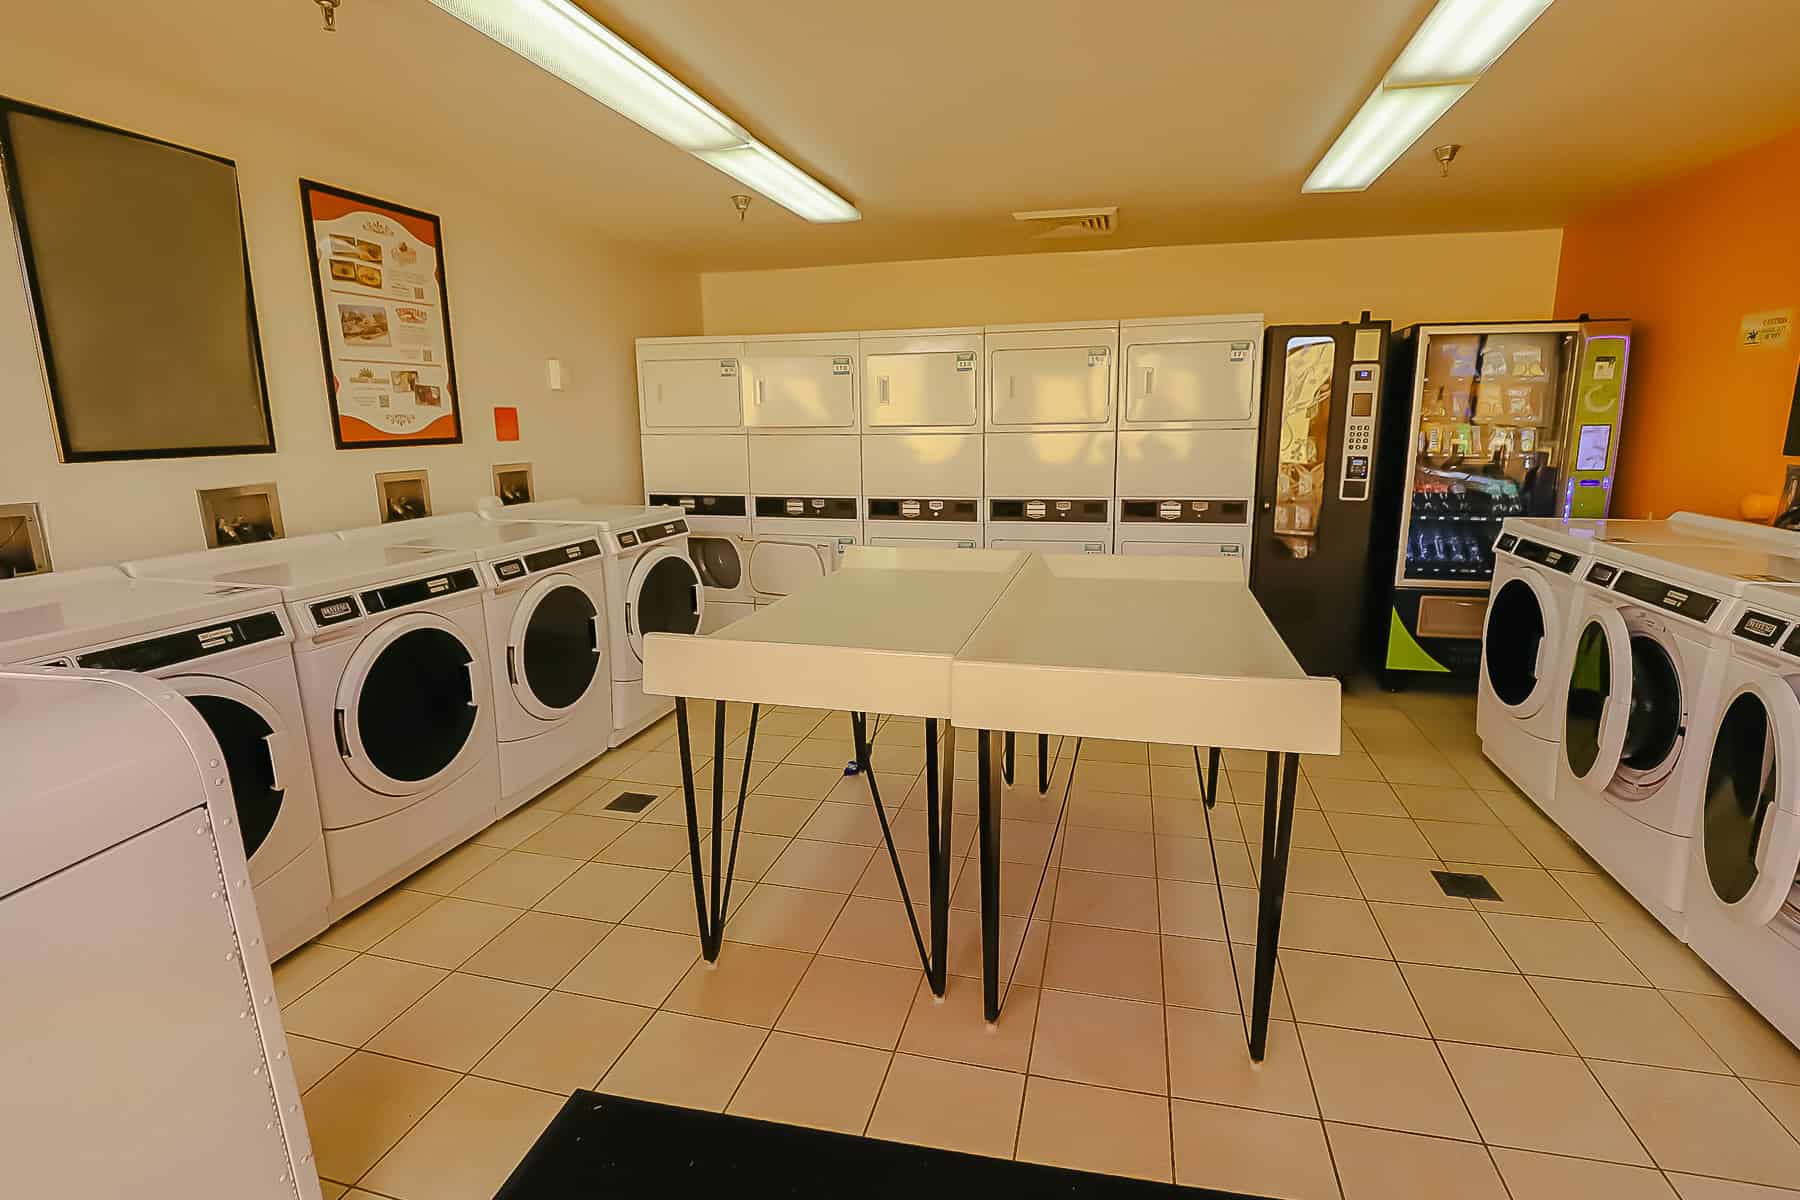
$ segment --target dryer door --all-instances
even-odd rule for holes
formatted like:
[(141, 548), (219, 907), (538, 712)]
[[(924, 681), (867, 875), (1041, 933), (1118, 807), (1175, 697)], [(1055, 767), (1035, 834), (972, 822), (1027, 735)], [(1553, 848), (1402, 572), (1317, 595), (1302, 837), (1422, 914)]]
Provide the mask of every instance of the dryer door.
[(350, 772), (369, 790), (395, 797), (417, 796), (460, 773), (469, 758), (481, 751), (472, 736), (478, 717), (477, 655), (456, 625), (435, 613), (415, 613), (391, 619), (368, 634), (351, 657), (339, 686), (334, 714), (338, 750)]
[(520, 598), (510, 628), (506, 649), (506, 671), (513, 695), (523, 710), (542, 721), (554, 721), (564, 716), (589, 693), (603, 665), (601, 617), (595, 601), (573, 576), (560, 572), (537, 579)]
[(1505, 580), (1494, 592), (1488, 606), (1483, 642), (1482, 672), (1489, 689), (1511, 715), (1521, 720), (1539, 713), (1557, 685), (1552, 664), (1555, 631), (1550, 625), (1555, 608), (1549, 587), (1537, 572), (1528, 570)]
[(170, 677), (165, 681), (197, 710), (219, 743), (235, 806), (238, 828), (254, 882), (290, 861), (292, 856), (281, 857), (278, 848), (259, 862), (258, 854), (280, 820), (286, 793), (283, 781), (289, 774), (291, 755), (307, 753), (303, 738), (290, 738), (274, 708), (259, 694), (235, 680), (212, 676), (194, 675)]
[(1764, 925), (1778, 913), (1794, 887), (1800, 860), (1800, 817), (1794, 810), (1795, 789), (1800, 780), (1800, 704), (1788, 680), (1752, 675), (1728, 690), (1711, 739), (1699, 833), (1702, 855), (1713, 896), (1731, 917), (1752, 928)]
[(626, 587), (624, 621), (630, 647), (641, 663), (644, 634), (656, 632), (692, 634), (698, 631), (704, 608), (700, 577), (691, 561), (679, 551), (666, 546), (648, 550), (634, 565)]
[(1600, 608), (1587, 613), (1576, 636), (1564, 693), (1563, 752), (1565, 763), (1578, 780), (1595, 788), (1604, 788), (1616, 771), (1624, 745), (1631, 705), (1631, 659), (1627, 626), (1615, 608)]
[(705, 588), (725, 592), (735, 592), (741, 587), (743, 580), (743, 565), (736, 538), (692, 533), (689, 539), (688, 552)]
[(827, 558), (830, 549), (817, 543), (801, 539), (789, 540), (758, 538), (750, 549), (749, 571), (751, 586), (759, 599), (766, 597), (778, 599), (829, 573), (831, 568)]

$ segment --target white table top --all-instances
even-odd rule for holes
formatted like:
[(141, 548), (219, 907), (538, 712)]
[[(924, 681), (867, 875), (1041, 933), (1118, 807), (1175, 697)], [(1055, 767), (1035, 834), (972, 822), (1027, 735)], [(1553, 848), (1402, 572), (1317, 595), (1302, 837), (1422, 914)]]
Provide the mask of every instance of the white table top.
[(1196, 558), (1018, 554), (998, 551), (879, 550), (852, 547), (842, 571), (710, 636), (652, 635), (646, 639), (645, 686), (650, 693), (950, 718), (959, 726), (1324, 754), (1339, 752), (1340, 689), (1336, 679), (1306, 677), (1239, 576), (1239, 565)]

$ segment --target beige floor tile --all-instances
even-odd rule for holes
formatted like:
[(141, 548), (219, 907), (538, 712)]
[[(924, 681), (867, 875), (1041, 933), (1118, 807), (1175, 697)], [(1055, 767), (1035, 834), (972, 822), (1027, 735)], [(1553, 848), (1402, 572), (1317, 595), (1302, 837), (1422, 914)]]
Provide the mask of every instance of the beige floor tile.
[(541, 912), (527, 912), (462, 965), (463, 972), (542, 987), (553, 987), (614, 928), (608, 924)]
[(585, 860), (591, 858), (631, 829), (636, 823), (628, 819), (571, 813), (561, 815), (545, 828), (520, 842), (517, 849), (542, 854)]
[(653, 1014), (651, 1009), (562, 992), (549, 993), (472, 1068), (475, 1074), (559, 1094), (594, 1087)]
[(1482, 824), (1500, 824), (1499, 819), (1474, 791), (1469, 788), (1409, 785), (1396, 785), (1394, 791), (1406, 813), (1416, 820), (1460, 822)]
[(817, 801), (799, 797), (786, 796), (758, 791), (747, 798), (743, 819), (743, 830), (769, 835), (790, 837), (798, 834), (816, 812), (819, 805)]
[(891, 1050), (897, 1045), (919, 983), (919, 970), (829, 957), (821, 955), (813, 959), (782, 1013), (776, 1027), (787, 1032)]
[(1509, 826), (1541, 866), (1550, 869), (1578, 871), (1596, 871), (1596, 867), (1567, 836), (1547, 821), (1534, 824), (1513, 824)]
[(1731, 1077), (1599, 1061), (1592, 1069), (1661, 1169), (1779, 1187), (1800, 1188), (1800, 1146), (1740, 1080)]
[(1354, 780), (1383, 782), (1379, 769), (1367, 754), (1346, 751), (1343, 755), (1331, 756), (1308, 755), (1303, 758), (1303, 771), (1316, 785), (1329, 780)]
[(725, 930), (728, 940), (811, 953), (819, 949), (845, 905), (846, 897), (833, 893), (759, 884), (731, 917)]
[(1502, 777), (1502, 782), (1489, 787), (1477, 788), (1478, 795), (1502, 823), (1512, 827), (1538, 825), (1547, 820), (1537, 806)]
[[(1022, 948), (1027, 926), (1024, 918), (1003, 916), (1001, 923), (1000, 956), (1000, 977), (1003, 985), (1009, 981), (1036, 987), (1041, 981), (1041, 973), (1050, 922), (1043, 920), (1031, 922), (1031, 945)], [(947, 965), (948, 975), (980, 978), (983, 970), (983, 949), (980, 914), (973, 910), (953, 908), (949, 912)], [(921, 930), (925, 928), (926, 914), (920, 909)]]
[(569, 776), (532, 799), (538, 807), (564, 812), (574, 811), (582, 801), (604, 785), (601, 780), (589, 775), (578, 773)]
[[(763, 876), (764, 881), (778, 885), (847, 894), (853, 891), (864, 872), (876, 858), (876, 850), (871, 846), (795, 838)], [(884, 851), (881, 856), (884, 866), (886, 857)]]
[(636, 867), (594, 862), (584, 864), (566, 881), (553, 890), (535, 906), (540, 911), (613, 923), (623, 920), (665, 877), (663, 873)]
[(1151, 795), (1196, 799), (1200, 797), (1199, 779), (1191, 765), (1151, 765), (1150, 770)]
[[(1377, 778), (1362, 779), (1325, 777), (1316, 780), (1313, 785), (1319, 807), (1327, 812), (1389, 817), (1406, 817), (1408, 813), (1392, 786)], [(1254, 794), (1245, 799), (1255, 799)]]
[(1328, 812), (1326, 818), (1339, 847), (1347, 852), (1430, 859), (1438, 858), (1437, 853), (1422, 835), (1416, 822), (1406, 817), (1385, 817), (1346, 813)]
[(1800, 1083), (1800, 1052), (1754, 1010), (1736, 996), (1712, 996), (1671, 992), (1665, 997), (1700, 1034), (1730, 1069), (1741, 1076), (1784, 1083)]
[(1117, 1091), (1053, 1079), (1031, 1078), (1027, 1082), (1016, 1152), (1017, 1159), (1089, 1171), (1167, 1181), (1171, 1178), (1171, 1158), (1169, 1100), (1165, 1097)]
[(1057, 829), (1055, 823), (1025, 819), (1004, 818), (1001, 823), (1000, 849), (1003, 862), (1025, 864), (1041, 867), (1047, 861)]
[(698, 937), (695, 933), (679, 934), (622, 925), (615, 928), (556, 985), (562, 990), (649, 1007), (658, 1007), (701, 954)]
[(1001, 1158), (1012, 1158), (1026, 1083), (1023, 1075), (899, 1053), (893, 1059), (866, 1131), (869, 1137)]
[(1648, 982), (1597, 926), (1589, 923), (1483, 912), (1487, 924), (1524, 974), (1639, 985)]
[[(892, 860), (884, 849), (875, 849), (852, 890), (854, 895), (899, 902), (900, 890), (895, 875)], [(922, 851), (901, 849), (897, 851), (912, 902), (923, 904), (929, 901), (929, 865), (927, 855)], [(963, 858), (952, 858), (950, 865), (950, 881), (953, 889), (966, 862)]]
[(883, 841), (879, 819), (871, 804), (866, 799), (859, 803), (821, 803), (799, 832), (800, 839), (871, 848), (881, 845)]
[(1044, 987), (1132, 999), (1154, 1003), (1162, 1001), (1162, 965), (1160, 940), (1156, 934), (1058, 922), (1051, 927), (1042, 981)]
[(1531, 984), (1581, 1056), (1692, 1070), (1723, 1072), (1728, 1068), (1667, 1000), (1654, 989), (1567, 979), (1533, 978)]
[(1419, 820), (1417, 826), (1438, 857), (1446, 861), (1524, 867), (1537, 866), (1536, 861), (1510, 830), (1499, 824), (1483, 825), (1449, 821)]
[(1439, 1044), (1484, 1139), (1490, 1144), (1643, 1165), (1650, 1162), (1631, 1130), (1580, 1058), (1454, 1043)]
[(298, 1087), (303, 1093), (344, 1061), (353, 1051), (349, 1048), (289, 1033), (287, 1037), (288, 1051)]
[[(1047, 917), (1054, 911), (1060, 872), (1040, 862), (1031, 864), (1002, 862), (1000, 897), (1002, 913), (1007, 916), (1025, 917), (1035, 912), (1039, 920)], [(953, 908), (978, 911), (980, 907), (980, 870), (974, 862), (962, 872), (953, 888), (950, 901)], [(1139, 893), (1154, 881), (1139, 879), (1131, 881), (1127, 888), (1135, 887)], [(1124, 880), (1131, 877), (1106, 877)], [(923, 898), (915, 894), (915, 902)]]
[[(1360, 899), (1290, 893), (1284, 902), (1280, 935), (1280, 947), (1387, 959), (1389, 951), (1369, 905)], [(1232, 940), (1255, 940), (1256, 921), (1239, 921), (1237, 912), (1232, 912)]]
[[(696, 937), (698, 928), (692, 874), (687, 868), (657, 875), (658, 881), (628, 913), (621, 923)], [(735, 914), (757, 885), (750, 880), (734, 880), (730, 895), (731, 913)]]
[(1387, 754), (1375, 752), (1371, 756), (1384, 777), (1391, 783), (1424, 785), (1455, 786), (1465, 782), (1446, 757), (1434, 754), (1399, 753)]
[(1105, 874), (1087, 871), (1065, 870), (1059, 874), (1055, 904), (1055, 920), (1151, 933), (1158, 932), (1157, 893), (1156, 881), (1145, 877)]
[(1158, 913), (1163, 933), (1185, 937), (1224, 940), (1228, 921), (1232, 941), (1253, 941), (1255, 936), (1257, 892), (1249, 887), (1224, 887), (1222, 899), (1227, 911), (1221, 915), (1221, 891), (1215, 883), (1195, 883), (1163, 879), (1156, 881)]
[(768, 1028), (773, 1025), (811, 960), (808, 954), (756, 945), (735, 943), (724, 946), (716, 963), (696, 962), (662, 1005), (665, 1010)]
[(1647, 919), (1635, 924), (1608, 924), (1603, 927), (1607, 937), (1652, 985), (1669, 990), (1718, 995), (1734, 994), (1689, 947), (1679, 941), (1653, 920)]
[[(1293, 822), (1291, 844), (1294, 848), (1346, 850), (1336, 839), (1332, 825), (1328, 821), (1329, 814), (1315, 810), (1296, 809)], [(1263, 806), (1259, 803), (1254, 805), (1238, 805), (1237, 810), (1244, 841), (1252, 845), (1251, 855), (1260, 854), (1263, 823)], [(1366, 818), (1377, 821), (1382, 818)], [(1215, 812), (1215, 825), (1218, 819)]]
[(1264, 1062), (1257, 1064), (1249, 1058), (1243, 1021), (1238, 1014), (1171, 1007), (1166, 1010), (1171, 1095), (1179, 1097), (1316, 1118), (1318, 1109), (1295, 1026), (1289, 1021), (1271, 1021)]
[(1776, 1117), (1791, 1134), (1800, 1139), (1800, 1086), (1750, 1079), (1746, 1079), (1745, 1084)]
[(283, 1024), (288, 1031), (348, 1046), (360, 1046), (447, 976), (441, 969), (366, 955), (345, 966), (283, 1011)]
[(1586, 919), (1586, 913), (1548, 872), (1540, 868), (1446, 861), (1445, 870), (1479, 874), (1486, 877), (1502, 898), (1498, 901), (1475, 901), (1474, 906), (1483, 911), (1578, 920)]
[(1561, 887), (1575, 900), (1590, 919), (1602, 925), (1628, 924), (1633, 925), (1652, 919), (1630, 894), (1608, 876), (1583, 872), (1554, 871), (1550, 872)]
[(1382, 903), (1371, 906), (1394, 957), (1400, 961), (1492, 971), (1516, 970), (1511, 959), (1484, 923), (1480, 914), (1473, 911)]
[[(670, 870), (687, 864), (690, 851), (686, 827), (641, 822), (634, 825), (604, 847), (593, 856), (597, 862), (659, 870)], [(729, 852), (730, 826), (728, 821), (723, 845)]]
[(284, 1009), (357, 956), (354, 952), (315, 942), (296, 949), (273, 966), (273, 978), (278, 1000)]
[(464, 1078), (388, 1153), (362, 1181), (368, 1189), (404, 1200), (486, 1200), (498, 1189), (564, 1103), (563, 1097), (478, 1078)]
[(1340, 1195), (1323, 1129), (1318, 1120), (1175, 1099), (1172, 1109), (1173, 1150), (1176, 1182), (1186, 1185), (1203, 1186), (1262, 1196), (1276, 1196), (1294, 1200), (1335, 1200)]
[(1572, 1054), (1574, 1049), (1524, 977), (1511, 974), (1407, 963), (1400, 967), (1434, 1037), (1441, 1040), (1469, 1042), (1510, 1048)]
[(982, 986), (978, 979), (951, 976), (943, 1000), (935, 997), (921, 979), (898, 1048), (902, 1052), (1019, 1073), (1025, 1072), (1029, 1062), (1039, 1000), (1038, 988), (1016, 985), (1004, 994), (999, 1020), (990, 1025), (982, 1017)]
[(1667, 1173), (1666, 1178), (1682, 1200), (1800, 1200), (1800, 1191), (1676, 1173)]
[(757, 785), (759, 791), (777, 795), (783, 795), (815, 800), (824, 798), (843, 777), (842, 766), (822, 767), (784, 763), (771, 770)]
[(1351, 872), (1345, 855), (1339, 851), (1295, 848), (1290, 852), (1286, 885), (1289, 893), (1311, 894), (1361, 899), (1363, 895)]
[(340, 1200), (348, 1194), (352, 1200), (359, 1200), (366, 1197), (372, 1197), (373, 1193), (368, 1193), (357, 1190), (353, 1191), (342, 1184), (321, 1180), (320, 1184), (321, 1192), (321, 1200)]
[(1077, 787), (1070, 796), (1068, 820), (1071, 825), (1118, 829), (1127, 831), (1150, 832), (1153, 827), (1153, 807), (1149, 796), (1105, 792)]
[[(1249, 1010), (1254, 968), (1254, 946), (1239, 943), (1232, 946), (1238, 990), (1234, 992), (1234, 965), (1224, 942), (1166, 935), (1162, 937), (1166, 1004), (1234, 1013)], [(1292, 1018), (1285, 988), (1285, 974), (1278, 965), (1272, 997), (1271, 1015), (1276, 1018)]]
[(656, 1102), (715, 1111), (723, 1111), (765, 1039), (767, 1030), (668, 1012), (656, 1013), (602, 1080), (598, 1090)]
[(366, 1043), (371, 1051), (466, 1073), (545, 995), (542, 989), (461, 973), (451, 975)]
[(1376, 855), (1346, 854), (1346, 860), (1363, 896), (1369, 900), (1467, 910), (1472, 906), (1467, 900), (1446, 895), (1431, 872), (1446, 869), (1430, 859), (1400, 858)]
[(1660, 1172), (1654, 1169), (1495, 1147), (1490, 1152), (1513, 1196), (1544, 1200), (1676, 1200), (1676, 1195)]
[(306, 1095), (303, 1107), (320, 1176), (342, 1182), (356, 1182), (459, 1081), (452, 1072), (359, 1051), (319, 1082)]
[(505, 855), (458, 887), (453, 894), (459, 898), (518, 908), (530, 908), (575, 872), (581, 864), (574, 860), (514, 850)]
[[(1221, 774), (1221, 799), (1230, 798), (1239, 803), (1260, 805), (1264, 800), (1266, 789), (1266, 776), (1262, 768), (1254, 771), (1229, 771)], [(1303, 770), (1296, 787), (1296, 808), (1321, 809), (1321, 801), (1310, 779)]]
[(350, 951), (365, 951), (436, 903), (436, 898), (426, 893), (395, 889), (373, 900), (334, 924), (314, 940), (319, 943)]
[(1280, 955), (1294, 1016), (1298, 1021), (1421, 1037), (1429, 1036), (1426, 1025), (1396, 964), (1386, 960), (1292, 950), (1286, 950)]
[(1306, 1024), (1299, 1030), (1322, 1113), (1325, 1118), (1431, 1135), (1473, 1140), (1477, 1134), (1433, 1041)]
[(499, 847), (485, 845), (471, 841), (463, 844), (417, 872), (398, 885), (402, 889), (439, 895), (447, 895), (505, 855), (507, 851)]
[[(1453, 1196), (1462, 1200), (1507, 1200), (1508, 1195), (1485, 1147), (1478, 1144), (1349, 1125), (1329, 1124), (1326, 1128), (1345, 1200), (1433, 1200)], [(1534, 1193), (1526, 1193), (1534, 1200), (1543, 1200)]]
[[(1228, 885), (1244, 887), (1254, 886), (1255, 880), (1248, 851), (1243, 843), (1232, 841), (1211, 842), (1204, 838), (1155, 836), (1156, 874), (1163, 880), (1211, 882), (1215, 879), (1215, 850), (1217, 874)], [(1065, 849), (1064, 866), (1073, 866)]]
[(778, 1032), (771, 1033), (730, 1102), (728, 1111), (741, 1116), (859, 1135), (867, 1123), (881, 1089), (891, 1057), (891, 1052)]
[(449, 969), (459, 966), (520, 916), (519, 909), (445, 897), (380, 941), (368, 952), (375, 955)]
[(1244, 841), (1243, 823), (1238, 808), (1222, 800), (1209, 811), (1195, 799), (1187, 797), (1156, 796), (1151, 800), (1152, 830), (1157, 836), (1212, 837), (1222, 840)]
[(1083, 755), (1077, 767), (1075, 779), (1077, 786), (1109, 792), (1142, 795), (1151, 795), (1149, 768), (1146, 763), (1117, 763), (1096, 759)]
[(559, 819), (563, 814), (553, 809), (539, 808), (528, 804), (477, 834), (472, 840), (478, 844), (510, 850), (515, 848)]
[(1121, 999), (1045, 989), (1039, 997), (1037, 1021), (1030, 1062), (1030, 1073), (1112, 1088), (1163, 1094), (1168, 1092), (1168, 1058), (1162, 1006)]
[[(855, 896), (845, 901), (818, 951), (835, 957), (880, 963), (895, 967), (919, 967), (920, 954), (905, 907), (900, 902)], [(921, 905), (914, 910), (921, 938), (929, 938), (928, 916)]]

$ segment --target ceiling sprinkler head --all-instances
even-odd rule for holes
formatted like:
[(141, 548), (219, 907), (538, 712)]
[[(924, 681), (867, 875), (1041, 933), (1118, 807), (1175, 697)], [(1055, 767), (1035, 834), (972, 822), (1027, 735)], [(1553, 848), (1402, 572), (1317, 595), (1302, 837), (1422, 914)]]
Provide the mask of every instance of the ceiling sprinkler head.
[(740, 223), (745, 221), (752, 197), (746, 194), (733, 194), (730, 198), (731, 202), (739, 217)]
[(1447, 178), (1450, 166), (1457, 156), (1462, 147), (1456, 143), (1446, 143), (1434, 147), (1433, 154), (1440, 167), (1440, 176)]
[(325, 32), (336, 32), (336, 11), (342, 0), (315, 0), (322, 13)]

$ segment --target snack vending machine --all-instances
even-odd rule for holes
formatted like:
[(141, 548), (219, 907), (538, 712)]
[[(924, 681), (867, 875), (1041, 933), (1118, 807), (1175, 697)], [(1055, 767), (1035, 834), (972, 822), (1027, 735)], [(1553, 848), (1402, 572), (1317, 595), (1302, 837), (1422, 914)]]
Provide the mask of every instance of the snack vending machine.
[(1385, 560), (1376, 579), (1377, 617), (1383, 621), (1376, 662), (1385, 684), (1398, 687), (1411, 672), (1474, 676), (1478, 669), (1496, 537), (1507, 516), (1604, 518), (1609, 507), (1630, 345), (1628, 320), (1566, 322), (1412, 326), (1395, 334), (1389, 403), (1397, 418), (1380, 454), (1397, 465), (1379, 499)]

